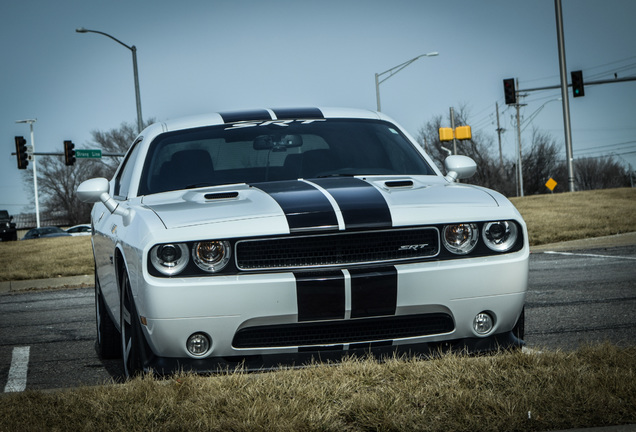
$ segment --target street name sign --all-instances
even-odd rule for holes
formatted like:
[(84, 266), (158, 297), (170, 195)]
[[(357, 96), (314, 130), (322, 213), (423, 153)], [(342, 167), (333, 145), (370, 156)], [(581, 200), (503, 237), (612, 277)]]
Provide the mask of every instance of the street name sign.
[(102, 158), (102, 150), (98, 149), (94, 150), (80, 149), (78, 149), (74, 151), (76, 159), (77, 158)]

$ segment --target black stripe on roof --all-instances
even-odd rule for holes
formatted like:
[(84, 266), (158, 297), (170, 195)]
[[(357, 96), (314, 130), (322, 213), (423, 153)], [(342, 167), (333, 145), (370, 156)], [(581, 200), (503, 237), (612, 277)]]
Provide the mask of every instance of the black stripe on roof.
[(279, 108), (271, 110), (275, 113), (277, 119), (323, 119), (324, 117), (323, 113), (317, 108), (313, 108), (310, 107), (306, 108)]
[(272, 117), (268, 111), (264, 109), (258, 109), (254, 110), (240, 111), (223, 112), (219, 113), (223, 119), (224, 123), (232, 123), (242, 121), (272, 120)]

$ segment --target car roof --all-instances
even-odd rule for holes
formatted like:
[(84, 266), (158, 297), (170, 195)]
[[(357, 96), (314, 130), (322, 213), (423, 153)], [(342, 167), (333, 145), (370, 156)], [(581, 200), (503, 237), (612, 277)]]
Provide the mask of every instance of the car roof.
[(394, 122), (382, 113), (361, 109), (349, 108), (315, 107), (304, 108), (261, 108), (246, 110), (225, 111), (173, 119), (151, 125), (141, 134), (147, 137), (156, 135), (160, 133), (200, 127), (219, 125), (244, 121), (259, 121), (297, 119), (339, 118), (382, 119)]

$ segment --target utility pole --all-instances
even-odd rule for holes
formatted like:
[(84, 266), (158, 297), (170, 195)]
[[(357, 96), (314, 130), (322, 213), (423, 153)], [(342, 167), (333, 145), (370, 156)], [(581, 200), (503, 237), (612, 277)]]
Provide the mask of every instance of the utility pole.
[[(521, 105), (519, 99), (519, 93), (517, 90), (515, 107), (516, 109), (517, 134), (518, 148), (518, 159), (517, 163), (518, 177), (519, 181), (518, 182), (519, 192), (518, 196), (522, 197), (524, 196), (523, 187), (522, 155), (521, 132), (520, 111)], [(518, 88), (518, 78), (515, 86)]]
[(503, 172), (503, 159), (502, 152), (501, 133), (505, 130), (500, 127), (500, 122), (498, 106), (498, 102), (496, 102), (496, 109), (497, 127), (496, 132), (497, 130), (498, 138), (499, 149), (500, 163), (500, 167)]
[[(454, 111), (453, 107), (450, 107), (450, 118), (451, 128), (454, 132), (455, 130), (455, 126)], [(455, 135), (453, 132), (453, 154), (457, 156), (457, 141), (455, 137)]]

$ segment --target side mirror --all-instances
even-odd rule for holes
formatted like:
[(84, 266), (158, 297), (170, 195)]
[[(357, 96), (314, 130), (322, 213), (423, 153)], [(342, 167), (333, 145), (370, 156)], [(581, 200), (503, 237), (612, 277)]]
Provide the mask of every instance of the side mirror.
[(470, 178), (476, 171), (476, 163), (470, 157), (459, 155), (453, 155), (446, 158), (444, 163), (447, 174), (444, 178), (451, 183), (459, 179)]
[(101, 201), (111, 213), (120, 215), (125, 217), (129, 215), (129, 210), (120, 208), (119, 203), (114, 200), (109, 194), (109, 183), (107, 179), (103, 178), (94, 178), (83, 182), (78, 186), (76, 194), (81, 201), (89, 203), (95, 203)]
[(80, 200), (84, 202), (90, 203), (94, 203), (100, 201), (103, 194), (108, 195), (109, 189), (109, 183), (107, 179), (103, 178), (94, 178), (83, 182), (79, 185), (76, 192)]

